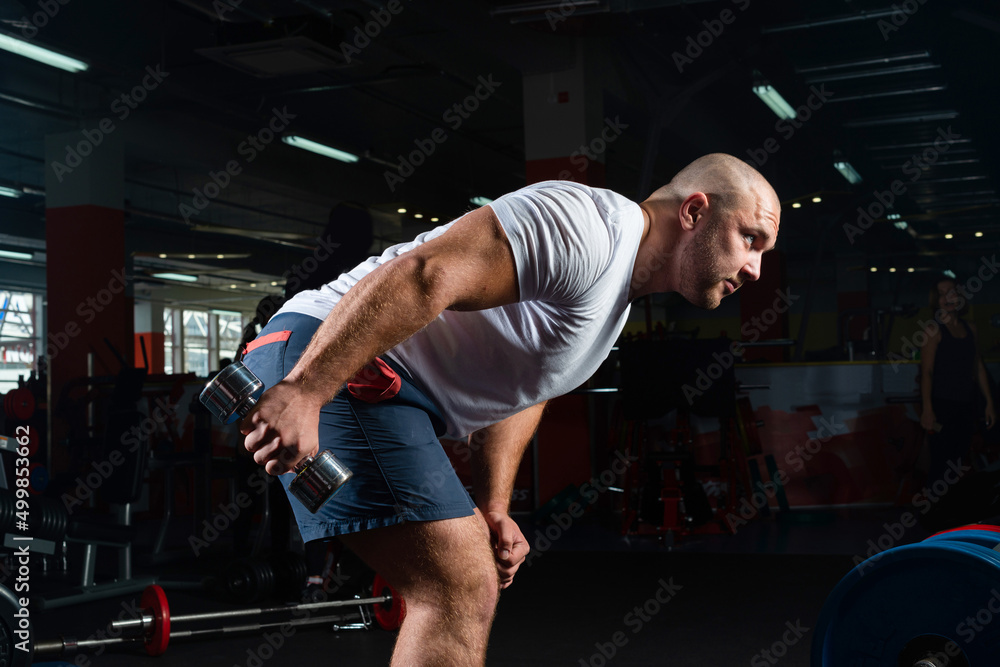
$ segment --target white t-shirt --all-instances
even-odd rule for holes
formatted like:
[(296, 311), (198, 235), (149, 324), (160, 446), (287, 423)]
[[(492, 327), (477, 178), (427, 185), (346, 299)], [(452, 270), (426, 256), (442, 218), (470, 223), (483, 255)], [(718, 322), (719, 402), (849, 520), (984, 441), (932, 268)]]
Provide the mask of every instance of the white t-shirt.
[[(624, 326), (629, 312), (628, 291), (644, 223), (639, 205), (613, 192), (566, 181), (535, 183), (491, 203), (512, 248), (516, 264), (520, 302), (481, 311), (445, 311), (429, 325), (386, 354), (404, 367), (439, 406), (448, 426), (448, 437), (459, 438), (541, 402), (564, 394), (583, 384), (606, 358)], [(445, 232), (453, 222), (418, 236), (414, 241), (387, 248), (380, 257), (372, 257), (322, 288), (296, 294), (278, 312), (297, 312), (324, 319), (347, 290), (380, 265)]]

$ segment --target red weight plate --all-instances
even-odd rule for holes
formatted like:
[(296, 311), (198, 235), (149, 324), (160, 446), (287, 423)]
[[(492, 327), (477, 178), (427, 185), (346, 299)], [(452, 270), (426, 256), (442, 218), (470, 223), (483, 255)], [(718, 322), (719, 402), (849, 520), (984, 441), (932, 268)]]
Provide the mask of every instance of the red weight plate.
[(34, 413), (35, 407), (35, 400), (31, 391), (25, 388), (18, 388), (9, 392), (5, 398), (5, 410), (8, 416), (18, 420), (25, 421), (31, 418)]
[(388, 596), (392, 599), (387, 602), (374, 604), (375, 620), (382, 629), (391, 631), (399, 629), (405, 617), (406, 607), (404, 599), (380, 575), (375, 574), (372, 596)]
[(170, 636), (170, 613), (167, 598), (163, 589), (157, 585), (150, 585), (144, 591), (139, 605), (142, 609), (151, 613), (154, 619), (152, 631), (145, 640), (146, 653), (151, 656), (158, 656), (163, 654), (168, 647)]
[(972, 524), (942, 531), (936, 533), (931, 537), (938, 535), (959, 531), (972, 530), (977, 530), (995, 532), (1000, 533), (1000, 526), (981, 524)]

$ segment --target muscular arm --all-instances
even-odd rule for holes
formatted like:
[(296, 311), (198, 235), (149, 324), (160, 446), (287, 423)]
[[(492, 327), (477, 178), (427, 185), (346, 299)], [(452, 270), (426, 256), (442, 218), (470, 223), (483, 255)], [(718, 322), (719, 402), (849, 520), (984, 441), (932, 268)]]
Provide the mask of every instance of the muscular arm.
[(447, 232), (384, 264), (363, 278), (344, 296), (322, 324), (288, 376), (265, 393), (253, 411), (241, 422), (241, 431), (248, 436), (244, 445), (271, 475), (292, 469), (303, 458), (318, 451), (318, 412), (361, 367), (377, 355), (403, 341), (435, 319), (444, 309), (465, 310), (487, 309), (518, 301), (516, 268), (509, 243), (492, 208), (482, 207), (457, 220)]
[(501, 588), (507, 588), (529, 551), (529, 547), (517, 524), (509, 517), (509, 506), (518, 467), (528, 444), (538, 425), (545, 407), (544, 401), (493, 425), (472, 434), (472, 465), (473, 487), (477, 505), (490, 531), (491, 541), (494, 549)]
[(478, 431), (471, 436), (473, 490), (477, 504), (483, 512), (491, 511), (508, 512), (516, 475), (523, 455), (540, 421), (545, 406), (543, 402), (522, 411), (496, 424)]

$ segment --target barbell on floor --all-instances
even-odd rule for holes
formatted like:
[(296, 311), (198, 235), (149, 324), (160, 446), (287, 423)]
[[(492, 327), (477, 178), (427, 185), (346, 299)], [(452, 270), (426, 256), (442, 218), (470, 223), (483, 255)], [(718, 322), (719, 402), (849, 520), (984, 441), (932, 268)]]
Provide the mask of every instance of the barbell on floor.
[[(164, 654), (171, 640), (182, 638), (214, 638), (241, 632), (252, 632), (273, 628), (331, 624), (334, 630), (369, 629), (373, 621), (386, 630), (397, 630), (405, 617), (405, 602), (386, 581), (376, 574), (372, 596), (366, 598), (262, 607), (172, 616), (165, 592), (157, 585), (146, 587), (140, 602), (141, 612), (139, 618), (111, 621), (108, 634), (121, 635), (107, 638), (77, 640), (71, 637), (33, 641), (30, 625), (15, 616), (20, 605), (12, 593), (0, 585), (0, 667), (28, 667), (35, 660), (46, 660), (81, 651), (89, 651), (119, 645), (143, 645), (147, 654), (154, 656)], [(334, 623), (340, 616), (310, 617), (316, 612), (356, 606), (361, 619), (360, 623)], [(244, 619), (257, 616), (256, 622), (205, 628), (177, 628), (181, 626), (220, 620)], [(17, 634), (18, 630), (28, 635), (24, 645), (31, 648), (28, 652), (16, 647), (23, 641)], [(306, 617), (288, 619), (287, 615), (305, 611)], [(273, 617), (263, 623), (261, 617)]]
[(867, 667), (992, 667), (1000, 662), (1000, 526), (976, 524), (939, 533), (922, 542), (888, 549), (860, 563), (840, 581), (828, 598), (819, 617), (811, 650), (811, 667), (840, 667), (846, 665), (863, 665)]

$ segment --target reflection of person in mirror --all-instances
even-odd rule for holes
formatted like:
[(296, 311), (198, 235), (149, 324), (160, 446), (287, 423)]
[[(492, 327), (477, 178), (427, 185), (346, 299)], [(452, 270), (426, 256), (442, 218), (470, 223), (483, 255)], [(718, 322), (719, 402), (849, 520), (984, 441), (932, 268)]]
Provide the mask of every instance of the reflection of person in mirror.
[[(921, 383), (922, 405), (921, 426), (931, 433), (928, 481), (933, 482), (941, 478), (950, 463), (961, 459), (967, 463), (971, 440), (981, 413), (988, 429), (996, 422), (988, 375), (976, 345), (976, 327), (962, 319), (966, 303), (958, 290), (956, 279), (942, 276), (933, 286), (930, 293), (931, 305), (935, 313), (935, 326), (928, 333), (928, 339), (921, 350)], [(980, 394), (985, 400), (980, 402)]]

